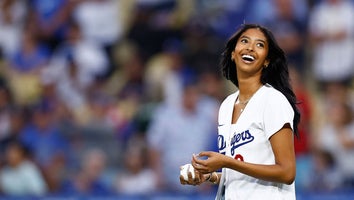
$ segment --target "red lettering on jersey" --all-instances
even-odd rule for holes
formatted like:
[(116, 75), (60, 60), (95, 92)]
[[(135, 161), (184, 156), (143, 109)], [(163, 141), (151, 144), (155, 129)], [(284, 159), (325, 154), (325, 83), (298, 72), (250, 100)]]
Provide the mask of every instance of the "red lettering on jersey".
[(233, 158), (240, 161), (244, 161), (243, 156), (239, 154), (235, 154), (237, 155)]

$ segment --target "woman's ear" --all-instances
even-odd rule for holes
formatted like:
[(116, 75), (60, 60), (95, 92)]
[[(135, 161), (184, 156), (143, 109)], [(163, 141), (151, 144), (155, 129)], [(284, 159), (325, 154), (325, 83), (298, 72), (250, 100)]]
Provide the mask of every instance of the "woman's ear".
[(266, 60), (265, 60), (264, 64), (264, 68), (267, 68), (270, 62), (268, 59)]
[(234, 61), (235, 60), (234, 56), (235, 52), (233, 50), (231, 53), (231, 60)]

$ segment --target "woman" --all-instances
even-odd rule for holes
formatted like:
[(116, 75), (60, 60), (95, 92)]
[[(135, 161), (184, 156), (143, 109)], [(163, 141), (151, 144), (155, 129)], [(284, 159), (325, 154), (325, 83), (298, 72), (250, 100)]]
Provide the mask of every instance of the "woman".
[[(297, 128), (300, 118), (300, 114), (296, 107), (296, 98), (290, 86), (287, 63), (283, 50), (279, 47), (270, 31), (260, 25), (244, 24), (239, 31), (234, 34), (228, 42), (222, 56), (221, 62), (223, 75), (237, 86), (239, 90), (227, 97), (221, 105), (219, 112), (218, 140), (219, 152), (202, 152), (192, 157), (192, 164), (196, 173), (195, 179), (190, 172), (187, 181), (180, 177), (181, 184), (199, 185), (204, 182), (211, 182), (219, 185), (217, 200), (221, 197), (228, 199), (295, 199), (295, 192), (294, 183), (296, 167), (294, 148), (293, 133), (297, 134)], [(215, 172), (222, 168), (222, 173)]]

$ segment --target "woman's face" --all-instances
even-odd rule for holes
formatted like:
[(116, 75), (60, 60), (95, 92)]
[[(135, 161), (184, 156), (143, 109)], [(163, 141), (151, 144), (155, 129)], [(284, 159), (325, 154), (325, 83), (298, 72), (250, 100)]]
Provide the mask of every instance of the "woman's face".
[(240, 37), (237, 41), (235, 48), (231, 55), (232, 60), (236, 63), (238, 73), (239, 72), (243, 72), (249, 74), (253, 74), (258, 72), (260, 73), (263, 67), (268, 65), (269, 61), (267, 60), (268, 50), (268, 42), (264, 34), (260, 30), (256, 28), (252, 28), (245, 31)]

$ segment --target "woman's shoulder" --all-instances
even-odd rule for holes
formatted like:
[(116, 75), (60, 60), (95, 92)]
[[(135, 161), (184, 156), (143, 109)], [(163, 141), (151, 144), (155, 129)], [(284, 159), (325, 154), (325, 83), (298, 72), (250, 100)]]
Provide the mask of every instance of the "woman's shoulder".
[(263, 94), (270, 97), (284, 97), (285, 99), (285, 95), (278, 90), (276, 89), (272, 86), (268, 84), (265, 84), (263, 88), (264, 90)]
[(280, 92), (280, 91), (276, 89), (272, 86), (269, 84), (265, 84), (263, 88), (264, 90), (263, 94), (263, 98), (277, 99), (282, 100), (286, 100), (286, 99), (285, 95)]

